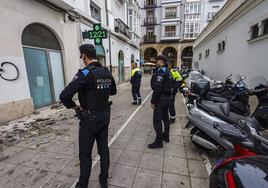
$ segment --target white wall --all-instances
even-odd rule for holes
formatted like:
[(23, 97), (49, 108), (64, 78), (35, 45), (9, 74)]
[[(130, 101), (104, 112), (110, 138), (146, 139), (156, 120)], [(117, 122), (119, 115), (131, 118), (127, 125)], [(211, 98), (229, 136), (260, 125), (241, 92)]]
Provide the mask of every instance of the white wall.
[(30, 98), (30, 94), (25, 63), (24, 58), (21, 41), (22, 33), (26, 26), (32, 23), (41, 23), (52, 29), (52, 30), (58, 37), (62, 46), (65, 75), (66, 81), (70, 81), (73, 76), (79, 67), (79, 52), (77, 47), (79, 46), (78, 35), (79, 31), (75, 22), (69, 22), (64, 23), (62, 14), (55, 11), (35, 1), (27, 0), (15, 0), (11, 3), (9, 0), (5, 0), (1, 2), (0, 10), (2, 17), (0, 24), (1, 33), (0, 34), (0, 61), (10, 61), (16, 64), (20, 72), (20, 76), (18, 80), (14, 82), (7, 82), (0, 78), (0, 92), (1, 90), (0, 104), (4, 104), (10, 102)]
[[(218, 34), (207, 42), (201, 45), (194, 48), (194, 62), (199, 62), (199, 69), (203, 69), (209, 73), (212, 76), (217, 79), (223, 80), (229, 73), (233, 73), (233, 75), (247, 75), (249, 81), (253, 77), (258, 75), (262, 75), (268, 78), (268, 62), (268, 55), (267, 51), (268, 47), (268, 38), (250, 44), (248, 40), (250, 37), (250, 26), (265, 18), (268, 18), (268, 1), (263, 1), (261, 4), (240, 18), (231, 25)], [(217, 53), (217, 43), (225, 38), (226, 44), (226, 50), (222, 53)], [(210, 48), (210, 54), (208, 58), (204, 58), (205, 50)], [(199, 53), (202, 53), (202, 59), (200, 60), (198, 59)]]
[[(201, 28), (200, 32), (201, 31), (206, 27), (209, 22), (207, 20), (209, 11), (210, 12), (218, 12), (227, 1), (228, 0), (225, 0), (217, 2), (209, 2), (209, 0), (202, 0), (202, 4), (201, 7), (202, 5), (201, 11), (202, 9), (201, 18)], [(218, 6), (220, 8), (215, 8)]]

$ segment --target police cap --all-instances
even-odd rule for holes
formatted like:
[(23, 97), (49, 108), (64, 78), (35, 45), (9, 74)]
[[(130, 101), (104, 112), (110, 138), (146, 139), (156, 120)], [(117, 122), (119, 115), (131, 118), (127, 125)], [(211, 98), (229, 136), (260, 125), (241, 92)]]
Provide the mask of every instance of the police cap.
[(79, 47), (80, 53), (80, 54), (84, 54), (90, 59), (96, 59), (97, 57), (96, 53), (96, 49), (94, 45), (90, 44), (84, 44)]

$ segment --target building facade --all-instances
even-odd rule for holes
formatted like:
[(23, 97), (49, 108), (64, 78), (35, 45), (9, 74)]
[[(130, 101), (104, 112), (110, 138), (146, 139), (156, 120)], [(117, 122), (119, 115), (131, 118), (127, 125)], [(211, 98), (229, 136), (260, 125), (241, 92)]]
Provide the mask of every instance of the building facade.
[(145, 0), (142, 10), (142, 18), (145, 20), (142, 24), (142, 37), (141, 54), (145, 62), (154, 62), (157, 55), (160, 54), (166, 55), (171, 62), (176, 66), (181, 67), (191, 67), (192, 61), (192, 45), (202, 28), (209, 22), (204, 18), (208, 10), (211, 11), (208, 7), (217, 7), (221, 8), (226, 1), (227, 0), (172, 0)]
[[(132, 6), (128, 6), (127, 1), (117, 0), (112, 1), (104, 0), (58, 0), (60, 1), (48, 0), (43, 1), (35, 0), (17, 0), (11, 1), (5, 0), (1, 2), (0, 13), (3, 19), (0, 25), (1, 30), (0, 37), (1, 41), (0, 46), (1, 49), (0, 54), (0, 88), (1, 92), (0, 103), (0, 123), (8, 121), (31, 113), (35, 110), (49, 105), (59, 101), (59, 95), (62, 90), (70, 81), (79, 68), (83, 67), (82, 63), (79, 59), (80, 55), (78, 47), (84, 43), (89, 43), (93, 44), (94, 40), (84, 39), (82, 33), (92, 29), (94, 23), (101, 23), (102, 27), (108, 31), (108, 39), (103, 39), (103, 44), (96, 46), (99, 61), (105, 66), (110, 68), (115, 78), (118, 82), (130, 79), (131, 66), (131, 62), (139, 61), (140, 57), (139, 40), (140, 35), (137, 26), (140, 14), (139, 9), (139, 4), (134, 1)], [(132, 30), (129, 30), (129, 14), (132, 8), (136, 10), (135, 17), (135, 21), (131, 25)]]
[(228, 1), (226, 4), (218, 14), (198, 37), (194, 44), (194, 63), (196, 68), (205, 70), (207, 74), (217, 79), (222, 80), (231, 73), (234, 75), (246, 75), (247, 77), (246, 82), (249, 83), (251, 79), (256, 76), (264, 76), (268, 78), (267, 70), (268, 68), (267, 63), (268, 56), (266, 50), (268, 46), (268, 2), (263, 0), (245, 0), (241, 1)]

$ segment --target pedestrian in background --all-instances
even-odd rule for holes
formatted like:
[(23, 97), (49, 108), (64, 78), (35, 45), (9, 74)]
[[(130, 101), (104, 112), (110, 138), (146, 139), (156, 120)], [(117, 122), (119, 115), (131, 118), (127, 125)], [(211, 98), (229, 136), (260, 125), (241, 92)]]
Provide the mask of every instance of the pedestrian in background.
[[(85, 44), (79, 47), (81, 55), (80, 57), (83, 61), (86, 67), (78, 72), (73, 79), (61, 93), (60, 98), (66, 108), (74, 108), (80, 120), (79, 137), (79, 149), (80, 171), (80, 175), (78, 183), (76, 184), (76, 188), (87, 188), (88, 186), (92, 165), (92, 150), (95, 140), (97, 141), (97, 146), (100, 157), (100, 163), (101, 169), (99, 177), (99, 181), (102, 188), (108, 188), (108, 174), (110, 162), (108, 143), (108, 128), (110, 121), (111, 102), (109, 100), (109, 96), (117, 93), (115, 82), (109, 70), (105, 67), (104, 67), (97, 61), (96, 50), (94, 46), (89, 44)], [(80, 106), (75, 103), (72, 99), (75, 93), (78, 93)]]
[(132, 92), (133, 100), (132, 104), (135, 105), (140, 105), (142, 101), (142, 98), (140, 93), (140, 89), (142, 77), (142, 72), (140, 68), (138, 68), (136, 63), (132, 63), (132, 67), (131, 76), (130, 82), (132, 86)]
[[(169, 142), (169, 134), (170, 126), (168, 110), (169, 104), (171, 99), (172, 85), (173, 85), (172, 81), (172, 77), (170, 71), (168, 70), (166, 57), (162, 55), (161, 55), (157, 57), (157, 66), (158, 68), (156, 72), (152, 77), (151, 82), (151, 87), (153, 91), (151, 102), (151, 106), (154, 111), (153, 114), (153, 123), (156, 134), (156, 138), (154, 142), (148, 145), (148, 148), (154, 149), (155, 148), (162, 148), (163, 146), (163, 140), (167, 142)], [(164, 123), (164, 131), (163, 133), (163, 129), (162, 120)]]
[(168, 62), (168, 69), (170, 70), (172, 77), (173, 84), (172, 89), (172, 93), (171, 100), (169, 106), (169, 112), (170, 124), (174, 123), (176, 119), (175, 103), (176, 95), (178, 93), (179, 89), (182, 84), (183, 80), (178, 70), (173, 68), (175, 66), (170, 62)]

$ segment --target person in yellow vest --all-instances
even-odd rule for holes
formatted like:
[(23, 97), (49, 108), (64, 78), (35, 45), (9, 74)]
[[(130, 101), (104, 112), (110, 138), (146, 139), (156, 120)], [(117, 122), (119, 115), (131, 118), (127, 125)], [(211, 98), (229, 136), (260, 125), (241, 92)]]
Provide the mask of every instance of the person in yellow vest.
[(140, 88), (142, 76), (142, 72), (140, 68), (138, 68), (136, 63), (132, 63), (131, 79), (130, 82), (132, 86), (132, 94), (134, 102), (131, 103), (134, 105), (139, 105), (141, 104), (142, 98), (140, 92)]
[(175, 107), (174, 102), (175, 104), (175, 97), (178, 92), (179, 89), (182, 84), (183, 80), (178, 70), (173, 68), (173, 64), (170, 62), (168, 62), (168, 67), (172, 75), (173, 81), (172, 95), (170, 104), (169, 105), (169, 112), (170, 122), (171, 124), (175, 122), (176, 118), (176, 114)]

